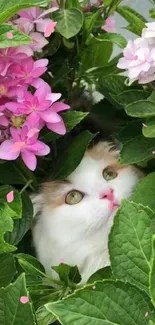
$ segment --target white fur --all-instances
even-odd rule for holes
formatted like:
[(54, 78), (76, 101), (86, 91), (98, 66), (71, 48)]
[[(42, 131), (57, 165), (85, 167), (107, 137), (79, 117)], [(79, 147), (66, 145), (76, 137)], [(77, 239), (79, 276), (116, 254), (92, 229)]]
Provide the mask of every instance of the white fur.
[[(99, 194), (109, 188), (113, 188), (115, 196), (119, 203), (124, 198), (130, 198), (132, 192), (140, 177), (136, 170), (129, 166), (120, 170), (118, 176), (114, 179), (108, 182), (103, 178), (102, 173), (103, 169), (108, 166), (108, 161), (102, 160), (95, 160), (88, 156), (86, 156), (74, 172), (70, 175), (69, 179), (73, 185), (67, 184), (65, 188), (66, 194), (71, 190), (75, 189), (85, 193), (83, 200), (79, 203), (75, 205), (70, 205), (64, 204), (56, 208), (52, 208), (44, 204), (42, 210), (42, 212), (33, 231), (33, 235), (34, 243), (39, 260), (44, 265), (46, 272), (56, 277), (56, 273), (51, 270), (51, 266), (59, 265), (62, 257), (65, 263), (73, 266), (76, 265), (78, 266), (82, 276), (82, 282), (86, 282), (89, 277), (96, 271), (101, 268), (109, 265), (108, 246), (108, 237), (116, 210), (112, 213), (110, 209), (108, 200), (99, 199)], [(44, 202), (44, 198), (40, 195), (36, 201), (35, 205), (40, 204)]]

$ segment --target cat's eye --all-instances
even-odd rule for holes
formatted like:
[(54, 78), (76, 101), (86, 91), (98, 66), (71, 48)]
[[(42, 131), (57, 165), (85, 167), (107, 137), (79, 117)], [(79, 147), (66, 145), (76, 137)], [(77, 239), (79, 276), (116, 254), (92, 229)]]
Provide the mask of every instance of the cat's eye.
[(103, 176), (105, 180), (109, 181), (116, 178), (118, 174), (117, 173), (115, 169), (111, 167), (108, 167), (104, 169), (103, 172)]
[(66, 195), (65, 202), (66, 203), (70, 205), (78, 204), (83, 198), (84, 196), (81, 192), (76, 190), (73, 190), (71, 191)]

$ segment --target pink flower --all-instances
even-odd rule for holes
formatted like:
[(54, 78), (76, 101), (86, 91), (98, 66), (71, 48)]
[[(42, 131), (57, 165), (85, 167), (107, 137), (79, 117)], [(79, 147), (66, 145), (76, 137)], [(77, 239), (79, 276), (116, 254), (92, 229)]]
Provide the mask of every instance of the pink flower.
[(38, 132), (31, 136), (31, 134), (29, 135), (30, 130), (26, 126), (21, 129), (17, 129), (12, 127), (11, 126), (10, 131), (12, 138), (9, 140), (5, 140), (0, 146), (0, 159), (9, 160), (14, 160), (18, 158), (20, 154), (26, 166), (33, 171), (35, 170), (37, 163), (36, 155), (37, 156), (42, 156), (46, 155), (50, 152), (50, 148), (42, 142), (38, 140)]
[(0, 105), (0, 124), (1, 126), (5, 126), (5, 127), (9, 125), (9, 122), (7, 118), (6, 118), (4, 113), (5, 109), (5, 105)]
[(155, 43), (155, 22), (149, 22), (151, 23), (147, 23), (145, 24), (147, 28), (144, 28), (142, 32), (142, 37), (146, 39), (147, 39), (148, 43), (151, 45)]
[(55, 25), (56, 27), (56, 22), (53, 22), (51, 19), (47, 18), (43, 18), (52, 12), (53, 12), (59, 9), (56, 7), (51, 8), (47, 10), (43, 10), (38, 7), (35, 7), (25, 10), (19, 12), (20, 18), (16, 20), (15, 21), (15, 22), (18, 26), (22, 28), (22, 25), (25, 25), (27, 30), (27, 33), (29, 33), (35, 29), (37, 30), (35, 31), (43, 32), (45, 37), (49, 37), (54, 31)]
[(23, 95), (23, 101), (21, 97), (19, 102), (10, 102), (5, 105), (8, 109), (12, 111), (16, 115), (28, 115), (26, 120), (26, 124), (32, 127), (36, 127), (41, 128), (46, 124), (48, 128), (57, 133), (61, 134), (65, 134), (66, 130), (64, 123), (61, 117), (58, 112), (69, 109), (69, 106), (61, 102), (55, 102), (61, 97), (61, 93), (51, 93), (51, 90), (48, 84), (44, 83), (35, 91), (34, 95), (27, 91)]
[(21, 64), (12, 64), (8, 69), (8, 74), (15, 78), (18, 78), (19, 80), (19, 85), (22, 81), (22, 83), (27, 84), (33, 84), (33, 81), (40, 77), (47, 69), (48, 60), (46, 59), (42, 59), (35, 61), (31, 58), (28, 58), (21, 61)]
[(105, 23), (102, 27), (102, 29), (109, 33), (115, 33), (116, 31), (116, 26), (115, 28), (116, 24), (115, 20), (109, 17), (108, 17), (105, 22)]
[(139, 38), (133, 41), (129, 41), (126, 48), (124, 49), (123, 53), (124, 57), (120, 59), (117, 66), (121, 69), (127, 69), (128, 71), (128, 76), (130, 80), (130, 85), (134, 80), (139, 80), (139, 83), (144, 83), (144, 77), (145, 79), (145, 83), (152, 81), (154, 79), (155, 65), (155, 49), (151, 49), (148, 44), (146, 40), (142, 38)]
[(16, 93), (16, 87), (18, 83), (18, 80), (14, 80), (6, 77), (4, 78), (5, 77), (0, 77), (0, 99), (3, 98), (8, 98), (6, 97), (10, 98), (14, 97)]
[(20, 46), (22, 47), (9, 48), (1, 49), (0, 52), (0, 75), (5, 76), (7, 72), (8, 67), (13, 63), (18, 63), (22, 60), (28, 58), (28, 57), (33, 55), (33, 53), (32, 48), (31, 50), (29, 46)]
[(44, 36), (40, 33), (36, 32), (33, 32), (28, 35), (32, 38), (33, 43), (32, 44), (32, 45), (29, 46), (31, 47), (33, 51), (37, 51), (37, 52), (41, 50), (42, 48), (48, 44), (48, 42)]

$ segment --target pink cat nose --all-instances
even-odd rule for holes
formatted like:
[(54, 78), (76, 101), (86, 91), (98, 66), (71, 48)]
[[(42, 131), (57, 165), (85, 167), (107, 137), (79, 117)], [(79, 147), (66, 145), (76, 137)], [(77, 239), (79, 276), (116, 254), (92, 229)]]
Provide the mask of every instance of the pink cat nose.
[(114, 199), (113, 189), (109, 188), (111, 189), (106, 190), (102, 193), (100, 194), (99, 198), (102, 199), (106, 199), (110, 201), (113, 201)]

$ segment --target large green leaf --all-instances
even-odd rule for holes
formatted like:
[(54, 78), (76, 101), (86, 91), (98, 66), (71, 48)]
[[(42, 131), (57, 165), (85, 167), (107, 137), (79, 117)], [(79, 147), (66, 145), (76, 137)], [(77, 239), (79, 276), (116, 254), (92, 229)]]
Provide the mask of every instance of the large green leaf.
[(155, 201), (154, 197), (155, 193), (155, 172), (153, 172), (144, 177), (137, 186), (132, 196), (132, 200), (136, 203), (140, 203), (144, 205), (145, 206), (147, 206), (155, 212)]
[(128, 141), (129, 140), (131, 140), (131, 138), (141, 135), (142, 124), (140, 120), (134, 120), (132, 121), (131, 121), (127, 123), (126, 124), (116, 135), (116, 138), (122, 143), (124, 143)]
[(8, 253), (9, 254), (4, 254), (0, 255), (0, 287), (8, 285), (15, 275), (16, 273), (16, 269), (13, 255)]
[(36, 324), (32, 309), (32, 305), (29, 301), (25, 304), (24, 304), (20, 302), (20, 298), (23, 296), (28, 296), (28, 293), (26, 289), (26, 286), (24, 274), (23, 274), (18, 277), (18, 279), (14, 283), (9, 285), (5, 288), (0, 289), (0, 324), (3, 325), (26, 325), (24, 324), (32, 325), (36, 325)]
[(43, 307), (38, 308), (36, 312), (36, 316), (38, 324), (39, 325), (50, 325), (54, 322), (56, 321), (56, 317), (45, 308), (45, 306), (41, 306)]
[(7, 203), (0, 203), (0, 254), (6, 252), (10, 252), (15, 250), (17, 249), (13, 246), (7, 243), (4, 238), (5, 233), (9, 231), (10, 233), (13, 229), (13, 222), (12, 218), (14, 218), (16, 217), (16, 213), (11, 209)]
[(75, 8), (71, 8), (69, 9), (60, 9), (54, 13), (53, 14), (54, 18), (57, 23), (56, 27), (56, 31), (58, 32), (67, 39), (68, 39), (76, 35), (80, 30), (83, 24), (83, 15), (81, 11)]
[(125, 108), (127, 114), (134, 117), (151, 117), (155, 116), (155, 102), (147, 100), (139, 100), (141, 101), (137, 101), (130, 104)]
[(111, 74), (108, 76), (100, 78), (99, 83), (99, 88), (104, 94), (104, 89), (105, 89), (113, 94), (117, 94), (123, 91), (128, 89), (128, 88), (125, 84), (126, 77), (124, 76), (112, 74)]
[(151, 119), (147, 121), (146, 122), (146, 126), (143, 126), (143, 127), (142, 131), (144, 136), (150, 138), (154, 138), (155, 136), (155, 118), (154, 118), (152, 119)]
[(36, 260), (33, 256), (27, 254), (19, 253), (21, 254), (17, 254), (16, 256), (20, 265), (26, 273), (30, 274), (35, 276), (44, 277), (44, 269), (40, 262)]
[(90, 69), (93, 68), (106, 65), (108, 62), (111, 56), (113, 47), (112, 43), (106, 40), (101, 41), (94, 37), (93, 37), (89, 43), (89, 44), (85, 50), (81, 53), (82, 58), (81, 59), (82, 64), (81, 69), (81, 73)]
[(93, 325), (147, 325), (148, 323), (145, 317), (145, 313), (148, 312), (150, 316), (150, 319), (154, 319), (151, 314), (151, 310), (152, 306), (146, 301), (144, 293), (139, 291), (136, 287), (117, 281), (117, 282), (110, 280), (104, 280), (106, 281), (95, 283), (96, 289), (93, 289), (92, 285), (85, 288), (77, 291), (76, 293), (61, 301), (45, 305), (47, 309), (57, 317), (63, 325), (84, 325), (88, 324)]
[(7, 194), (12, 191), (13, 191), (13, 195), (14, 197), (12, 202), (8, 203), (7, 203), (9, 207), (13, 212), (14, 214), (14, 218), (21, 218), (22, 216), (22, 202), (20, 193), (14, 188), (8, 185), (2, 185), (4, 186), (0, 186), (0, 203), (3, 202), (1, 203), (7, 202)]
[(24, 185), (31, 180), (36, 186), (36, 179), (34, 175), (26, 166), (22, 165), (20, 161), (18, 160), (16, 161), (10, 161), (4, 162), (0, 164), (0, 182), (4, 184), (24, 184)]
[(70, 146), (62, 153), (60, 158), (57, 161), (57, 163), (55, 167), (52, 172), (52, 179), (64, 179), (74, 171), (74, 170), (79, 164), (82, 159), (85, 152), (89, 144), (95, 136), (95, 134), (91, 134), (89, 131), (85, 131), (80, 134), (74, 138)]
[(129, 25), (125, 28), (128, 30), (140, 36), (141, 36), (142, 30), (145, 26), (145, 23), (146, 21), (144, 17), (140, 15), (140, 14), (130, 7), (126, 6), (119, 6), (116, 10), (117, 12), (129, 22)]
[(149, 280), (150, 262), (152, 246), (151, 239), (152, 241), (152, 236), (155, 231), (155, 227), (149, 215), (143, 209), (141, 205), (137, 205), (134, 203), (124, 200), (120, 209), (117, 213), (115, 218), (113, 227), (109, 236), (109, 250), (112, 270), (116, 278), (129, 282), (144, 290), (148, 293)]
[(107, 267), (100, 269), (97, 271), (92, 275), (91, 276), (88, 280), (87, 283), (92, 283), (96, 281), (100, 281), (106, 279), (114, 279), (114, 277), (112, 273), (111, 267), (107, 266)]
[(120, 157), (121, 164), (125, 165), (130, 164), (137, 163), (147, 160), (145, 159), (150, 159), (154, 157), (152, 153), (155, 149), (155, 139), (152, 139), (146, 138), (142, 135), (138, 135), (140, 136), (135, 137), (124, 143), (123, 148), (121, 152), (121, 159)]
[(16, 13), (22, 9), (32, 7), (43, 6), (47, 6), (50, 1), (51, 3), (51, 0), (17, 0), (19, 1), (13, 0), (0, 0), (0, 23), (2, 23), (6, 21)]
[(5, 236), (5, 240), (9, 243), (13, 245), (17, 245), (19, 243), (26, 233), (30, 228), (32, 223), (33, 213), (33, 208), (32, 203), (27, 193), (25, 192), (24, 191), (21, 195), (22, 201), (22, 218), (14, 221), (14, 225), (13, 230), (11, 233), (7, 233)]
[(136, 90), (131, 89), (129, 90), (125, 90), (125, 91), (120, 93), (116, 95), (112, 95), (112, 99), (113, 97), (116, 101), (124, 106), (128, 105), (134, 102), (139, 100), (146, 99), (149, 97), (150, 93), (149, 91), (134, 89)]
[(152, 240), (152, 252), (151, 267), (149, 280), (150, 288), (149, 286), (150, 292), (151, 300), (155, 308), (155, 235), (153, 235)]
[[(27, 44), (31, 43), (31, 38), (27, 35), (23, 33), (12, 25), (10, 24), (4, 24), (0, 25), (0, 48), (2, 48), (13, 47)], [(7, 36), (7, 33), (10, 32), (12, 33), (12, 37), (10, 40)]]
[(127, 43), (125, 38), (121, 35), (116, 33), (106, 33), (104, 34), (97, 37), (99, 38), (96, 38), (97, 40), (101, 42), (106, 40), (107, 41), (108, 41), (117, 45), (118, 47), (123, 48), (125, 47)]
[[(64, 121), (67, 130), (67, 134), (70, 131), (85, 118), (88, 114), (88, 113), (81, 112), (75, 111), (69, 111), (65, 113), (62, 113), (61, 115)], [(53, 141), (57, 139), (61, 136), (51, 131), (48, 130), (41, 136), (40, 140), (41, 139), (46, 143)]]

